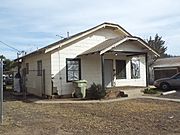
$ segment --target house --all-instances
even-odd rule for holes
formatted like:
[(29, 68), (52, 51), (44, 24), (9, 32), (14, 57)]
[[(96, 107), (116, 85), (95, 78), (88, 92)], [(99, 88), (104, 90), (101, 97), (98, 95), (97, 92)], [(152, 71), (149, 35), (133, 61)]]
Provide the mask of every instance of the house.
[(152, 55), (159, 56), (159, 54), (150, 47), (149, 47), (145, 41), (138, 37), (133, 36), (123, 28), (117, 24), (108, 23), (104, 23), (97, 26), (77, 34), (56, 42), (38, 50), (24, 56), (20, 58), (22, 62), (21, 69), (23, 78), (25, 78), (24, 84), (28, 92), (39, 96), (46, 95), (50, 96), (54, 94), (64, 95), (68, 95), (72, 93), (74, 89), (72, 81), (82, 79), (87, 80), (89, 88), (93, 82), (97, 84), (101, 84), (103, 89), (108, 87), (129, 86), (147, 86), (147, 53), (151, 53)]
[(151, 78), (153, 79), (150, 79), (154, 81), (161, 78), (163, 78), (170, 77), (179, 72), (180, 72), (180, 57), (171, 57), (169, 58), (160, 58), (156, 60), (152, 66), (152, 73)]

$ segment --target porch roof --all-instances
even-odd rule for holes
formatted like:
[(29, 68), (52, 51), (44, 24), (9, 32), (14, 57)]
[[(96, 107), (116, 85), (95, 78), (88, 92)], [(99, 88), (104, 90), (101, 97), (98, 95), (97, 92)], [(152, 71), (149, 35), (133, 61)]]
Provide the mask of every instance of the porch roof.
[(115, 38), (109, 39), (99, 44), (94, 47), (90, 48), (90, 49), (82, 53), (81, 55), (84, 55), (94, 53), (100, 52), (105, 49), (120, 41), (126, 37), (117, 37)]
[(94, 53), (98, 53), (103, 54), (108, 51), (121, 44), (127, 41), (137, 41), (139, 42), (144, 46), (150, 51), (154, 53), (157, 57), (158, 56), (160, 55), (153, 49), (149, 46), (148, 47), (147, 43), (140, 38), (139, 37), (121, 36), (122, 37), (118, 37), (110, 39), (109, 39), (99, 44), (94, 47), (93, 47), (79, 55), (85, 55)]

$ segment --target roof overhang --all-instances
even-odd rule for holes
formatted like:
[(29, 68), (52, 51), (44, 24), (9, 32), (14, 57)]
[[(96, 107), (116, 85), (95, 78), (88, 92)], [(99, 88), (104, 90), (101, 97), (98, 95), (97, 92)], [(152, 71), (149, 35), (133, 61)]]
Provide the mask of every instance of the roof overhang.
[(150, 51), (155, 54), (155, 56), (159, 57), (161, 55), (155, 51), (155, 50), (148, 46), (148, 44), (144, 41), (138, 37), (125, 37), (125, 38), (114, 44), (108, 47), (103, 50), (100, 51), (100, 55), (101, 55), (114, 48), (123, 43), (127, 41), (131, 41), (129, 40), (134, 41), (136, 41), (140, 43)]
[[(97, 54), (98, 52), (101, 56), (102, 55), (105, 53), (110, 52), (114, 52), (118, 53), (117, 52), (126, 54), (131, 53), (132, 55), (135, 54), (144, 54), (150, 51), (151, 52), (157, 57), (161, 56), (158, 54), (160, 53), (158, 53), (153, 49), (144, 41), (141, 38), (137, 37), (129, 36), (125, 36), (127, 37), (119, 37), (111, 39), (109, 39), (105, 41), (86, 51), (79, 55)], [(144, 49), (144, 51), (140, 50), (139, 51), (137, 50), (133, 50), (135, 51), (131, 50), (132, 51), (127, 50), (115, 50), (113, 49), (121, 45), (126, 42), (128, 41), (135, 41), (139, 43)]]

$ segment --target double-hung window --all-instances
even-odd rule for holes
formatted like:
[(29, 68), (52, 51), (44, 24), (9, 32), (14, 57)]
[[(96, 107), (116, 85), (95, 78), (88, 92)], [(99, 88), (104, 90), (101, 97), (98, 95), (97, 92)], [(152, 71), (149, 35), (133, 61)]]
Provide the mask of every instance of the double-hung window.
[(38, 60), (37, 63), (37, 76), (42, 76), (42, 60)]
[(139, 79), (140, 77), (140, 60), (138, 59), (132, 59), (131, 62), (131, 79)]
[(29, 74), (29, 63), (26, 63), (26, 74)]
[(79, 67), (81, 67), (80, 63), (80, 59), (66, 59), (66, 78), (67, 82), (75, 81), (76, 80), (80, 80), (81, 78), (81, 68)]

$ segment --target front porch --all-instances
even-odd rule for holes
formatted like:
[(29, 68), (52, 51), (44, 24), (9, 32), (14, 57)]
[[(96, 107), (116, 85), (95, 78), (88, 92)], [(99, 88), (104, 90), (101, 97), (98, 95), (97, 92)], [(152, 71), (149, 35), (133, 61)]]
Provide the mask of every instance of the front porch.
[(126, 52), (115, 51), (111, 52), (107, 52), (99, 57), (101, 57), (101, 61), (102, 83), (102, 87), (104, 84), (104, 88), (116, 87), (133, 86), (143, 87), (147, 86), (147, 73), (146, 75), (147, 68), (146, 61), (147, 57), (146, 53), (136, 52)]
[[(133, 37), (118, 37), (116, 38), (107, 40), (104, 42), (94, 47), (89, 50), (78, 56), (82, 61), (82, 67), (83, 71), (82, 78), (86, 80), (91, 84), (93, 83), (102, 84), (102, 88), (105, 89), (113, 87), (135, 86), (142, 87), (146, 87), (148, 84), (148, 79), (147, 57), (147, 53), (153, 53), (158, 56), (158, 54), (149, 47), (145, 42), (140, 40), (139, 38)], [(88, 77), (92, 75), (96, 76), (97, 77), (93, 79)], [(83, 64), (84, 61), (89, 64)], [(84, 74), (88, 74), (89, 75), (84, 75)]]

